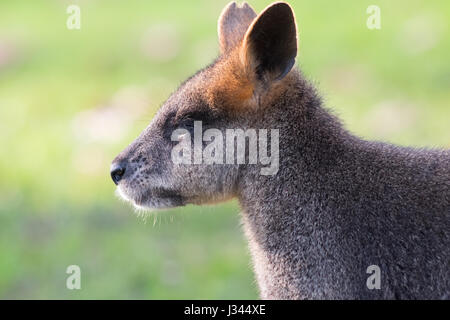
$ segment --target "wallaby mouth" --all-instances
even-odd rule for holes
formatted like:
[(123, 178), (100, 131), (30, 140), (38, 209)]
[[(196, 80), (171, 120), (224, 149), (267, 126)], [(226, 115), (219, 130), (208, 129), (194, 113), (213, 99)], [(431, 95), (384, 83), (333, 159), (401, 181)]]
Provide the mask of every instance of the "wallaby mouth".
[(144, 191), (134, 192), (120, 185), (119, 185), (116, 192), (117, 195), (124, 200), (132, 204), (136, 209), (145, 210), (152, 210), (167, 209), (182, 206), (186, 204), (182, 196), (176, 191), (170, 190), (163, 188), (159, 187), (151, 189)]
[[(136, 209), (143, 210), (156, 210), (183, 206), (185, 202), (180, 192), (176, 190), (176, 185), (167, 181), (171, 181), (164, 172), (155, 162), (162, 163), (163, 161), (154, 160), (159, 155), (153, 155), (148, 152), (143, 155), (139, 148), (141, 141), (130, 145), (115, 158), (111, 164), (110, 173), (112, 180), (117, 187), (116, 191), (116, 195), (120, 198), (132, 204)], [(148, 149), (157, 149), (148, 145)]]

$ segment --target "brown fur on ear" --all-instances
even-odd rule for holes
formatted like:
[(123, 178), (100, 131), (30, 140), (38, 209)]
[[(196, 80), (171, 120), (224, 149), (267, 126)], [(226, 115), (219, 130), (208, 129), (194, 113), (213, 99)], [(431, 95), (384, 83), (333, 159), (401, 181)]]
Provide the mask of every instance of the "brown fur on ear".
[(218, 21), (218, 32), (221, 51), (223, 53), (228, 52), (237, 46), (242, 40), (249, 26), (256, 16), (257, 16), (253, 9), (245, 2), (240, 7), (235, 2), (231, 2), (224, 8)]
[(249, 75), (243, 67), (240, 61), (238, 50), (234, 50), (228, 55), (226, 59), (219, 60), (215, 66), (212, 72), (209, 84), (206, 91), (207, 98), (212, 106), (226, 109), (231, 112), (238, 111), (251, 103), (254, 93), (254, 87), (253, 82)]
[[(227, 6), (219, 20), (219, 36), (221, 40), (221, 47), (222, 53), (228, 53), (220, 59), (212, 70), (206, 92), (206, 96), (212, 106), (225, 109), (232, 112), (241, 112), (259, 106), (275, 99), (290, 81), (276, 81), (285, 78), (294, 65), (297, 52), (297, 40), (295, 19), (291, 7), (285, 3), (279, 2), (273, 4), (264, 10), (250, 25), (235, 23), (247, 11), (245, 3), (243, 9), (232, 3)], [(236, 30), (235, 34), (230, 30)]]

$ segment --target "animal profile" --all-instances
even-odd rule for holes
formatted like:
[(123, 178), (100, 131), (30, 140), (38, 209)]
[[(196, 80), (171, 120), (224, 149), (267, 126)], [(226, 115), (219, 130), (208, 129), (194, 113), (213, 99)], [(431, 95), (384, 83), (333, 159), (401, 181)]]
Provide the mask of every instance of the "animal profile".
[(220, 54), (215, 61), (184, 82), (167, 100), (141, 135), (115, 158), (111, 167), (111, 175), (120, 195), (137, 208), (148, 210), (177, 207), (189, 204), (203, 205), (237, 198), (241, 208), (241, 218), (248, 241), (261, 299), (450, 299), (450, 151), (442, 149), (412, 148), (361, 139), (344, 128), (340, 120), (326, 109), (314, 87), (295, 66), (298, 40), (296, 20), (291, 6), (283, 2), (274, 3), (258, 14), (246, 3), (239, 5), (232, 1), (223, 11), (218, 22)]

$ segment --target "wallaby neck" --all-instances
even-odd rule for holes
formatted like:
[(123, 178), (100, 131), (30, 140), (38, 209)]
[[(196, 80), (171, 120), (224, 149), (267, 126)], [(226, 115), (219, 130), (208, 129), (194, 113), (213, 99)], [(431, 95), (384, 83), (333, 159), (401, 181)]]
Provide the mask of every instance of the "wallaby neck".
[[(316, 245), (321, 246), (318, 230), (325, 229), (327, 224), (332, 224), (332, 213), (327, 214), (328, 196), (333, 197), (326, 189), (333, 177), (330, 173), (338, 166), (345, 166), (344, 162), (346, 149), (359, 141), (345, 131), (338, 120), (321, 107), (320, 102), (312, 88), (304, 81), (300, 80), (285, 93), (278, 103), (273, 106), (273, 113), (259, 125), (280, 129), (279, 154), (279, 170), (276, 175), (270, 176), (261, 175), (258, 166), (248, 166), (243, 169), (239, 185), (239, 201), (243, 211), (242, 217), (246, 234), (249, 241), (262, 297), (271, 298), (276, 290), (278, 298), (298, 290), (280, 290), (280, 284), (289, 286), (289, 277), (295, 275), (296, 281), (303, 278), (298, 275), (298, 264), (306, 265), (317, 258)], [(307, 298), (307, 289), (304, 296), (284, 296), (284, 298)], [(328, 229), (327, 234), (328, 239), (335, 237)], [(302, 284), (305, 288), (310, 284)], [(272, 124), (271, 119), (277, 119)]]
[(272, 205), (283, 211), (281, 216), (289, 216), (292, 211), (297, 211), (298, 207), (289, 206), (290, 202), (297, 203), (310, 202), (321, 186), (327, 183), (328, 173), (338, 166), (345, 166), (346, 154), (354, 152), (354, 147), (362, 142), (343, 128), (339, 120), (322, 107), (320, 99), (316, 94), (314, 88), (298, 74), (291, 80), (291, 84), (286, 91), (281, 93), (279, 99), (270, 106), (265, 107), (267, 111), (262, 118), (257, 120), (256, 126), (263, 128), (279, 130), (279, 171), (274, 175), (262, 175), (259, 166), (248, 165), (243, 168), (241, 176), (238, 182), (238, 197), (244, 209), (250, 212), (257, 211), (266, 216), (274, 215)]

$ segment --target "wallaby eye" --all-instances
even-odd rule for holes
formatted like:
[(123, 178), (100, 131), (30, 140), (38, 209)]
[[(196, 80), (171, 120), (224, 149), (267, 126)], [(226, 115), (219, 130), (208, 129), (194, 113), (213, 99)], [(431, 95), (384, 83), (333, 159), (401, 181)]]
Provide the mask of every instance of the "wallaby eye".
[(175, 121), (177, 126), (190, 128), (194, 126), (194, 121), (200, 121), (204, 124), (205, 124), (209, 123), (212, 119), (212, 115), (209, 113), (205, 111), (192, 111), (184, 114), (179, 117), (178, 118), (177, 116)]
[(194, 125), (194, 121), (198, 121), (200, 120), (196, 119), (195, 114), (185, 114), (187, 115), (183, 115), (177, 122), (179, 126), (188, 127), (190, 127)]

